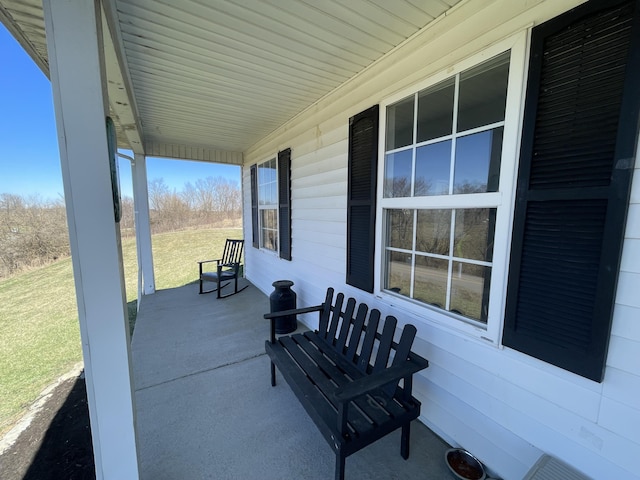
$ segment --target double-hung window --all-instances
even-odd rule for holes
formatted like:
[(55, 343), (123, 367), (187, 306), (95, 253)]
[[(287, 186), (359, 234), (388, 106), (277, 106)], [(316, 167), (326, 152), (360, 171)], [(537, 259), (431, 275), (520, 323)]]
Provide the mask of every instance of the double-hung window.
[[(485, 330), (489, 316), (497, 231), (503, 237), (508, 230), (512, 195), (517, 141), (509, 140), (506, 154), (504, 146), (509, 82), (518, 76), (510, 75), (513, 53), (504, 49), (479, 62), (469, 63), (452, 75), (438, 80), (387, 104), (384, 109), (384, 161), (381, 170), (381, 189), (380, 210), (382, 214), (380, 288), (388, 294), (404, 298), (416, 307), (425, 306)], [(502, 270), (507, 259), (503, 250), (498, 263)], [(511, 109), (518, 123), (517, 107)], [(503, 285), (500, 279), (500, 299), (503, 295)], [(508, 163), (506, 175), (502, 163)]]
[(278, 252), (278, 206), (277, 169), (276, 158), (273, 158), (258, 165), (257, 175), (258, 189), (259, 230), (260, 234), (260, 247), (269, 250)]
[(292, 245), (291, 238), (291, 149), (287, 149), (278, 152), (277, 156), (261, 163), (252, 165), (250, 169), (251, 180), (252, 234), (252, 243), (254, 247), (272, 251), (278, 253), (281, 259), (292, 260), (291, 249)]

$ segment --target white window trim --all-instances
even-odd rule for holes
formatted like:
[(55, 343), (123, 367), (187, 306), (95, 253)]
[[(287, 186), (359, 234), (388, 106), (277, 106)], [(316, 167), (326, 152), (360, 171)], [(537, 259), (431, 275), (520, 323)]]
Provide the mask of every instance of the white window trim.
[[(427, 323), (433, 324), (500, 346), (504, 319), (514, 207), (526, 84), (530, 29), (509, 37), (431, 76), (423, 81), (397, 92), (380, 103), (380, 120), (376, 223), (376, 250), (374, 292), (384, 302), (406, 311)], [(490, 296), (487, 324), (466, 319), (426, 305), (420, 302), (386, 292), (382, 288), (385, 249), (383, 239), (386, 221), (383, 211), (396, 205), (400, 208), (420, 208), (425, 198), (383, 198), (385, 155), (386, 110), (388, 106), (477, 65), (507, 50), (511, 50), (511, 54), (504, 125), (503, 145), (501, 161), (499, 192), (476, 194), (477, 200), (473, 207), (491, 206), (497, 208)], [(433, 208), (461, 208), (461, 203), (454, 194), (431, 200)]]
[[(256, 173), (257, 179), (256, 192), (258, 203), (258, 233), (259, 247), (262, 252), (276, 256), (279, 255), (280, 244), (279, 213), (279, 207), (277, 195), (278, 189), (278, 156), (275, 154), (256, 164)], [(272, 205), (264, 205), (260, 203), (260, 166), (273, 160), (275, 160), (276, 182), (276, 203)], [(277, 249), (271, 249), (264, 247), (263, 239), (262, 210), (274, 210), (276, 213), (276, 221)]]

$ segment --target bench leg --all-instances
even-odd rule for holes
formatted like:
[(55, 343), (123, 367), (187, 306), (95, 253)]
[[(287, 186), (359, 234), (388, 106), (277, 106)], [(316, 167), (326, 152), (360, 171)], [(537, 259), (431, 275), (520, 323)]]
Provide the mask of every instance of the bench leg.
[(410, 423), (407, 423), (402, 426), (401, 441), (401, 455), (405, 460), (409, 458), (410, 448)]
[(336, 452), (336, 457), (335, 476), (335, 480), (344, 480), (345, 476), (345, 461), (346, 459), (344, 455), (340, 452)]
[(276, 386), (276, 371), (275, 366), (273, 362), (272, 361), (270, 366), (271, 370), (271, 384), (272, 386)]

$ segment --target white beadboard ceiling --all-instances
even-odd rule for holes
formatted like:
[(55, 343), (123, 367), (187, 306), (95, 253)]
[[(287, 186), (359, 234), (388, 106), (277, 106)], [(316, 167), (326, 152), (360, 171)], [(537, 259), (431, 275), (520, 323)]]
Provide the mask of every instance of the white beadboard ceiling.
[[(105, 45), (112, 112), (119, 126), (119, 146), (150, 155), (238, 163), (247, 149), (393, 49), (461, 0), (105, 0), (104, 6), (111, 33)], [(48, 76), (48, 67), (41, 0), (0, 0), (0, 19)]]

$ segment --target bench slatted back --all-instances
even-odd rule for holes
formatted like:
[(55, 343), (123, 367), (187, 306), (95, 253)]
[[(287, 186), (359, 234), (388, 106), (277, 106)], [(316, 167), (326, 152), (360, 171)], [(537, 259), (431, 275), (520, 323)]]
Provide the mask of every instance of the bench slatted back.
[(329, 326), (329, 330), (325, 337), (326, 340), (332, 339), (332, 343), (335, 338), (338, 326), (340, 322), (342, 306), (344, 299), (344, 295), (340, 292), (336, 297), (335, 305), (331, 309), (331, 318)]
[[(356, 321), (353, 323), (353, 332), (362, 332), (365, 322), (368, 311), (368, 306), (365, 304), (360, 304), (358, 310), (356, 317)], [(348, 348), (345, 356), (350, 362), (354, 362), (356, 357), (359, 342), (351, 341)]]
[(370, 357), (371, 357), (373, 350), (380, 317), (380, 313), (377, 309), (373, 309), (370, 313), (368, 321), (365, 330), (365, 334), (360, 355), (358, 359), (357, 365), (360, 370), (366, 373), (369, 368)]
[(373, 370), (374, 373), (382, 370), (386, 368), (391, 350), (394, 335), (397, 322), (396, 317), (388, 316), (384, 323), (382, 335), (380, 340)]
[[(350, 330), (351, 322), (346, 321), (342, 321), (340, 332), (335, 345), (336, 350), (342, 352), (346, 344), (347, 338), (349, 334)], [(354, 298), (350, 298), (347, 303), (343, 318), (348, 319), (352, 319), (356, 303)]]
[(400, 340), (397, 347), (394, 359), (392, 365), (395, 366), (399, 365), (402, 361), (408, 357), (411, 350), (412, 345), (416, 335), (417, 331), (416, 326), (409, 324), (404, 327), (402, 332)]
[(322, 338), (326, 339), (326, 333), (328, 329), (328, 324), (332, 306), (333, 294), (334, 291), (333, 288), (328, 288), (326, 297), (323, 306), (322, 310), (320, 312), (319, 331), (322, 337)]
[(355, 365), (362, 372), (366, 374), (377, 372), (389, 366), (392, 357), (391, 365), (396, 366), (407, 360), (416, 334), (416, 328), (412, 325), (406, 325), (403, 329), (398, 344), (393, 340), (397, 325), (397, 319), (392, 316), (386, 316), (382, 332), (378, 332), (380, 321), (380, 312), (376, 308), (369, 311), (366, 304), (360, 304), (356, 312), (356, 299), (350, 298), (345, 302), (343, 293), (338, 293), (332, 305), (334, 290), (329, 288), (320, 315), (318, 334), (339, 353)]

